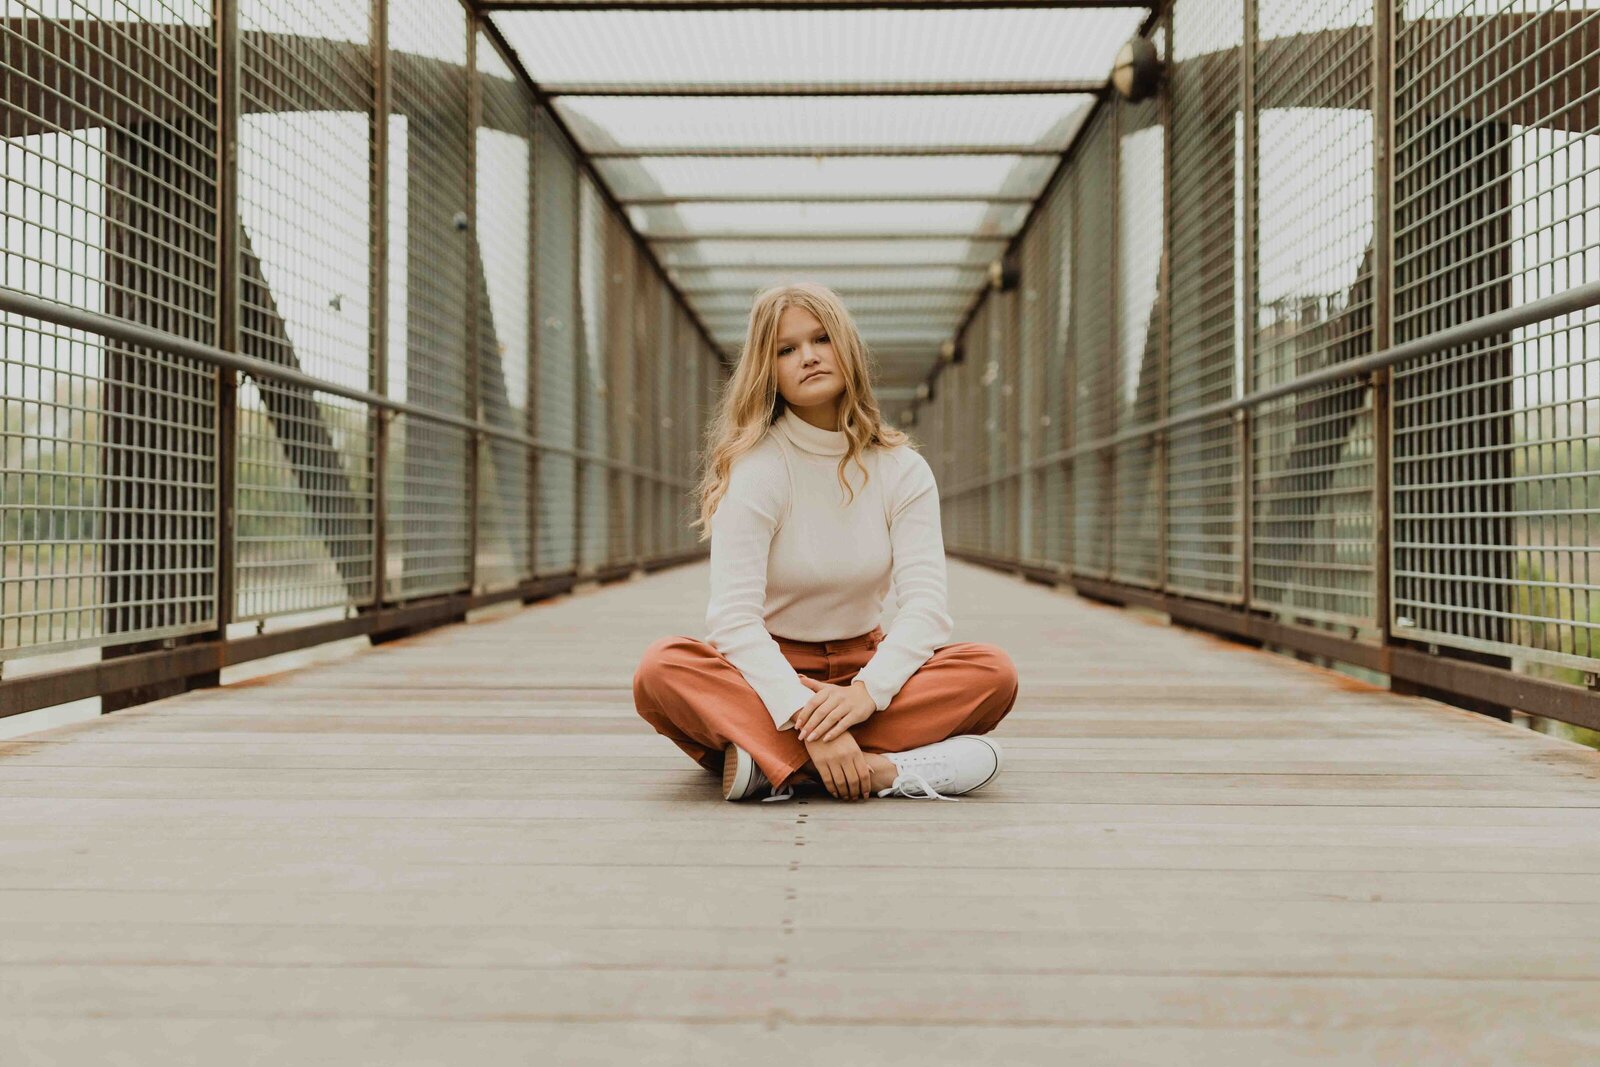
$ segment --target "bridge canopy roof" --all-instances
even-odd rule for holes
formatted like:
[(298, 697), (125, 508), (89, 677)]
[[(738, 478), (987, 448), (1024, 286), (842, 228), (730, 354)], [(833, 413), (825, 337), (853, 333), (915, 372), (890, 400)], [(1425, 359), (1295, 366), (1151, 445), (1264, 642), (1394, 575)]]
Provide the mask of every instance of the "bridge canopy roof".
[(1073, 5), (889, 4), (853, 9), (838, 4), (522, 3), (485, 6), (506, 41), (593, 161), (599, 174), (729, 357), (738, 354), (753, 294), (770, 284), (810, 278), (840, 290), (879, 361), (886, 395), (910, 397), (985, 285), (987, 268), (1021, 227), (1109, 76), (1117, 52), (1150, 14), (1146, 6)]

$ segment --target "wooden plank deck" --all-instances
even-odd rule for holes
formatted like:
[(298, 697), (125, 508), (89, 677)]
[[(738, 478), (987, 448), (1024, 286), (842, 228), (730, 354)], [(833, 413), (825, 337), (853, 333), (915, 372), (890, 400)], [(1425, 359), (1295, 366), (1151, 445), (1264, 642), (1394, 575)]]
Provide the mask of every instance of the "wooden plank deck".
[(629, 684), (641, 650), (658, 635), (701, 632), (704, 564), (610, 586), (365, 651), (352, 658), (170, 700), (0, 745), (0, 1064), (723, 1063), (745, 1058), (914, 1063), (1275, 1064), (1600, 1063), (1600, 753), (1442, 705), (1393, 696), (1331, 673), (951, 561), (956, 639), (995, 641), (1012, 654), (1023, 678), (1018, 706), (998, 730), (1009, 764), (992, 786), (958, 804), (904, 800), (724, 804), (714, 781), (634, 715)]

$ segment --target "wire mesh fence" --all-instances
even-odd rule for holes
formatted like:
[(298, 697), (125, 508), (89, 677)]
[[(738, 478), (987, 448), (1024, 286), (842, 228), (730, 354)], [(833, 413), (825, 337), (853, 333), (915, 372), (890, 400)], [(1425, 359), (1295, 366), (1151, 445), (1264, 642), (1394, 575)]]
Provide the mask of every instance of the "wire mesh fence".
[[(11, 4), (0, 26), (0, 55), (6, 56), (4, 171), (5, 240), (0, 248), (5, 285), (208, 344), (216, 341), (218, 166), (217, 43), (210, 32), (209, 4), (108, 3), (58, 18), (58, 5)], [(0, 650), (67, 646), (197, 633), (216, 625), (218, 450), (215, 374), (198, 361), (8, 313), (1, 321), (3, 370), (4, 512), (0, 533)]]
[[(4, 286), (93, 314), (118, 329), (5, 312), (0, 657), (217, 632), (227, 624), (511, 589), (546, 577), (610, 575), (696, 550), (689, 493), (723, 373), (710, 337), (639, 241), (560, 120), (534, 93), (483, 18), (447, 1), (13, 3), (2, 22)], [(921, 441), (945, 493), (946, 542), (952, 549), (1186, 599), (1375, 644), (1400, 642), (1574, 680), (1600, 663), (1600, 315), (1591, 299), (1531, 318), (1515, 314), (1600, 281), (1600, 13), (1591, 0), (1337, 0), (1173, 0), (1147, 22), (1165, 73), (1156, 96), (1134, 104), (1106, 93), (1076, 133), (1013, 251), (912, 403)], [(853, 311), (901, 332), (979, 272), (911, 262), (851, 267)], [(743, 283), (742, 260), (681, 267), (686, 286)], [(1370, 357), (1484, 322), (1473, 334), (1388, 363)], [(715, 329), (736, 330), (743, 303), (705, 296)], [(785, 239), (762, 254), (815, 253), (814, 243)], [(620, 158), (601, 161), (623, 185), (640, 180)], [(254, 361), (235, 366), (177, 342)]]
[(1, 312), (4, 477), (0, 511), (0, 659), (221, 632), (231, 622), (308, 622), (431, 597), (513, 591), (535, 579), (619, 571), (696, 551), (686, 524), (702, 419), (722, 373), (716, 351), (655, 264), (633, 243), (617, 206), (595, 189), (580, 154), (480, 18), (454, 2), (85, 2), (10, 6), (0, 25), (0, 76), (3, 80), (3, 283), (9, 291), (89, 316), (84, 326)]
[[(941, 367), (917, 413), (947, 496), (947, 540), (957, 551), (1194, 601), (1218, 601), (1245, 616), (1374, 645), (1400, 645), (1575, 682), (1593, 678), (1600, 656), (1600, 315), (1590, 292), (1600, 276), (1600, 11), (1592, 2), (1345, 1), (1314, 6), (1281, 0), (1178, 0), (1158, 11), (1147, 32), (1165, 68), (1157, 94), (1136, 104), (1109, 93), (1096, 108), (1017, 242), (1018, 280), (992, 285), (964, 328), (960, 348), (1026, 386), (1016, 435), (999, 434), (972, 413), (993, 408), (980, 373), (961, 363)], [(1023, 513), (975, 525), (969, 511), (1024, 476)], [(1388, 360), (1390, 350), (1458, 327), (1479, 335), (1468, 343), (1431, 342), (1412, 358)], [(1582, 298), (1498, 330), (1492, 317), (1575, 294)], [(986, 346), (1013, 335), (1020, 364)]]

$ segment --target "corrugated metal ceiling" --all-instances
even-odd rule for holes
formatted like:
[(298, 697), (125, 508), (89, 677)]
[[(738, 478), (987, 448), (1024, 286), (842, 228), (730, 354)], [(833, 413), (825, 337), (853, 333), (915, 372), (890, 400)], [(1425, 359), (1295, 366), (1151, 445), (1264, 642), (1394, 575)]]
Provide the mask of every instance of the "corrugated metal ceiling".
[(1146, 6), (930, 4), (810, 5), (792, 0), (777, 7), (707, 3), (533, 3), (514, 10), (486, 9), (618, 201), (728, 356), (737, 355), (751, 298), (764, 286), (805, 277), (839, 289), (878, 359), (886, 395), (904, 397), (921, 381), (985, 284), (986, 268), (1021, 226), (1108, 77), (1116, 52), (1149, 14)]

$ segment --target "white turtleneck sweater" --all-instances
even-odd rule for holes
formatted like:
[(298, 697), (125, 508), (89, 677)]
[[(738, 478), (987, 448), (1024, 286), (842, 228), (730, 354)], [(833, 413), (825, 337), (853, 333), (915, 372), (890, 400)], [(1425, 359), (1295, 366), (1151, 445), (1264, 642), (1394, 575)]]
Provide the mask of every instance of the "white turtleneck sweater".
[(757, 447), (733, 462), (728, 487), (712, 518), (710, 594), (705, 616), (709, 643), (738, 668), (758, 694), (780, 729), (793, 728), (792, 717), (812, 696), (772, 637), (821, 642), (865, 634), (881, 623), (883, 601), (892, 580), (898, 612), (875, 653), (858, 674), (878, 710), (885, 710), (906, 681), (950, 636), (954, 626), (947, 611), (946, 570), (937, 488), (929, 464), (909, 445), (868, 448), (861, 457), (871, 475), (863, 486), (861, 472), (852, 461), (845, 472), (856, 494), (847, 507), (836, 469), (848, 446), (845, 432), (819, 429), (786, 408)]

